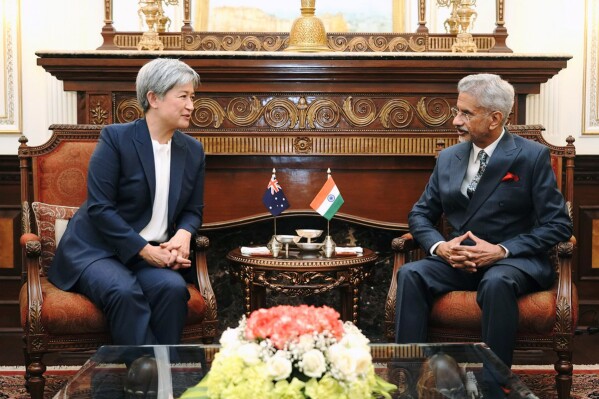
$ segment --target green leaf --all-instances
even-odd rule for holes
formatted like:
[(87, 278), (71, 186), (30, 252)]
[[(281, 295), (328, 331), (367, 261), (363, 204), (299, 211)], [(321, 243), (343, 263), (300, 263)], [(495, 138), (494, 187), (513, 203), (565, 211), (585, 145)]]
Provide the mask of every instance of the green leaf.
[(199, 386), (195, 386), (189, 388), (184, 392), (180, 398), (181, 399), (209, 399), (208, 393), (208, 389), (204, 387)]

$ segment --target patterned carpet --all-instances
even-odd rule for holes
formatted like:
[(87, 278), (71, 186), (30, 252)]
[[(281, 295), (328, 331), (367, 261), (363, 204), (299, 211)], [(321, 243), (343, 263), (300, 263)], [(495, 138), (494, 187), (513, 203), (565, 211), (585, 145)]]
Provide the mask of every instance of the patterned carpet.
[[(554, 389), (554, 376), (551, 369), (545, 368), (541, 369), (526, 367), (519, 367), (514, 369), (524, 383), (541, 399), (556, 399), (557, 395)], [(590, 367), (580, 366), (575, 369), (573, 377), (573, 384), (571, 394), (572, 399), (599, 399), (599, 367), (595, 366)], [(29, 396), (26, 392), (23, 385), (24, 379), (22, 371), (12, 371), (0, 370), (0, 399), (29, 399)], [(46, 373), (46, 379), (47, 379), (44, 398), (52, 398), (54, 394), (60, 390), (70, 375), (74, 374), (75, 370), (65, 370), (49, 369)]]
[[(14, 371), (0, 370), (0, 399), (30, 399), (30, 395), (26, 391), (24, 385), (24, 371)], [(46, 383), (44, 393), (44, 398), (52, 398), (56, 392), (58, 392), (71, 375), (75, 374), (76, 370), (58, 370), (49, 368), (45, 373)]]
[[(571, 391), (571, 399), (599, 399), (599, 368), (596, 366), (587, 367), (583, 366), (575, 367), (573, 378), (573, 383)], [(513, 370), (520, 378), (525, 385), (541, 399), (557, 399), (557, 394), (554, 388), (554, 374), (549, 370), (529, 369), (515, 369)]]

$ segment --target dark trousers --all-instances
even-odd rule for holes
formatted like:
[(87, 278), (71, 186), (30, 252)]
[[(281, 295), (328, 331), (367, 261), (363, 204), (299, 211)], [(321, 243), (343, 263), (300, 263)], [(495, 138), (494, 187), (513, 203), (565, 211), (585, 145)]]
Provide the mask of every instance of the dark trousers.
[(457, 290), (468, 291), (477, 291), (477, 302), (482, 312), (482, 339), (506, 365), (511, 366), (519, 315), (517, 302), (517, 298), (522, 295), (539, 289), (538, 284), (528, 275), (515, 267), (499, 263), (474, 273), (469, 273), (453, 268), (437, 257), (430, 257), (404, 265), (397, 274), (396, 318), (396, 343), (421, 343), (427, 341), (428, 318), (433, 300), (444, 293)]
[(168, 269), (153, 267), (142, 260), (130, 266), (124, 265), (114, 258), (107, 258), (96, 261), (85, 269), (74, 288), (74, 291), (81, 293), (87, 297), (103, 311), (107, 318), (114, 345), (149, 345), (154, 344), (173, 345), (180, 343), (183, 327), (186, 319), (189, 296), (185, 280), (178, 272)]

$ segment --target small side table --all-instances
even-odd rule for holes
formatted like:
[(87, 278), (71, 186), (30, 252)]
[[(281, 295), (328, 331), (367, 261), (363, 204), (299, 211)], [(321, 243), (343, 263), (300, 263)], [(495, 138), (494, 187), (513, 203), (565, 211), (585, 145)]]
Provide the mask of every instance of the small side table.
[(346, 321), (351, 321), (357, 325), (359, 313), (359, 306), (360, 286), (363, 280), (370, 275), (372, 266), (378, 257), (372, 250), (364, 248), (362, 255), (325, 257), (320, 252), (302, 252), (289, 250), (289, 257), (255, 256), (242, 255), (239, 248), (229, 251), (226, 258), (232, 263), (231, 273), (242, 282), (244, 291), (243, 296), (245, 315), (249, 316), (252, 311), (266, 306), (266, 290), (269, 289), (290, 296), (304, 296), (318, 294), (339, 288), (341, 301), (341, 318)]

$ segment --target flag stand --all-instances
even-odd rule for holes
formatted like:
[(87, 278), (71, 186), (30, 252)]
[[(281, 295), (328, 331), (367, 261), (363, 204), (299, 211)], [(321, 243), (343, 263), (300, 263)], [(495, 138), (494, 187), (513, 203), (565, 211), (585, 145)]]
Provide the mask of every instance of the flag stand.
[(273, 216), (274, 229), (274, 233), (267, 245), (267, 247), (271, 252), (274, 258), (278, 256), (282, 247), (282, 243), (277, 238), (277, 216), (290, 206), (286, 199), (281, 188), (276, 179), (276, 169), (273, 167), (271, 178), (262, 199), (263, 202), (266, 207)]
[(327, 219), (327, 234), (323, 243), (323, 251), (326, 257), (331, 258), (335, 253), (335, 249), (336, 245), (330, 234), (330, 221), (344, 201), (332, 177), (330, 168), (327, 168), (327, 179), (324, 185), (309, 206)]
[(336, 245), (332, 238), (330, 234), (330, 221), (331, 220), (327, 219), (327, 234), (324, 241), (323, 249), (325, 256), (325, 257), (329, 258), (333, 256), (335, 252), (335, 249)]
[(273, 217), (274, 225), (274, 233), (267, 245), (267, 247), (271, 252), (273, 256), (274, 257), (278, 257), (279, 253), (282, 248), (282, 244), (276, 239), (277, 231), (276, 225), (277, 217), (275, 216)]

